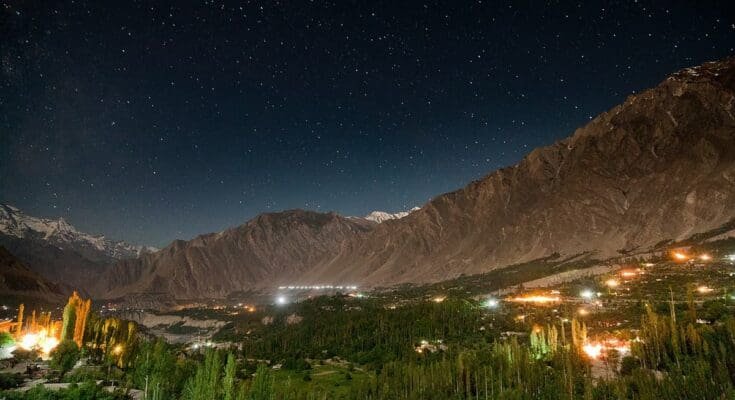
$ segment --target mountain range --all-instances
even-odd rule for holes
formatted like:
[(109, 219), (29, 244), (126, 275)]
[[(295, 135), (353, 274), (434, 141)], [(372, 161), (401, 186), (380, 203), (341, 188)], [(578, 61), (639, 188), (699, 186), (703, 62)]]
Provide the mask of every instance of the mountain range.
[(0, 204), (0, 246), (4, 246), (7, 251), (30, 266), (33, 270), (52, 282), (60, 282), (78, 288), (84, 288), (104, 271), (106, 267), (122, 259), (135, 258), (145, 253), (158, 250), (152, 247), (131, 245), (125, 242), (111, 240), (101, 235), (93, 235), (79, 231), (63, 219), (47, 219), (30, 216), (13, 206)]
[(456, 191), (437, 196), (420, 208), (399, 214), (373, 213), (363, 218), (299, 210), (262, 214), (239, 226), (217, 233), (205, 234), (188, 241), (177, 240), (164, 249), (115, 262), (114, 266), (104, 269), (91, 290), (97, 297), (115, 299), (157, 294), (174, 299), (220, 298), (242, 291), (273, 288), (287, 284), (352, 284), (367, 287), (440, 281), (464, 274), (476, 274), (557, 254), (569, 256), (582, 254), (601, 259), (647, 252), (663, 241), (678, 240), (733, 224), (735, 214), (735, 57), (678, 71), (653, 88), (630, 96), (621, 104), (598, 116), (564, 140), (532, 151), (517, 164), (496, 171)]

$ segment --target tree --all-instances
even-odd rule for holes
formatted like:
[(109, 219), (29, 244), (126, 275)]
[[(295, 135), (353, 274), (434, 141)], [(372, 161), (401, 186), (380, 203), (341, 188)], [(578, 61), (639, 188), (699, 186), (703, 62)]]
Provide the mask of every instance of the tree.
[(235, 400), (236, 394), (235, 386), (236, 362), (235, 357), (232, 353), (228, 353), (224, 377), (222, 382), (223, 398), (225, 400)]
[(81, 353), (79, 348), (73, 340), (65, 340), (58, 345), (50, 354), (51, 358), (50, 365), (51, 367), (60, 371), (62, 376), (73, 368), (79, 359)]
[(259, 365), (249, 393), (249, 400), (271, 400), (275, 398), (273, 377), (271, 375), (267, 367), (263, 364)]

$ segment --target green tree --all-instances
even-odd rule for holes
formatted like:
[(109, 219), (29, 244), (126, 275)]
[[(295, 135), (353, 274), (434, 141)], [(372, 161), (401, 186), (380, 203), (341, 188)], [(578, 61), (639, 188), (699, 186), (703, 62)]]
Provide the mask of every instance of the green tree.
[(249, 400), (270, 400), (275, 399), (274, 386), (274, 380), (268, 368), (263, 364), (258, 366), (254, 380), (250, 389)]
[(224, 377), (222, 381), (223, 399), (226, 400), (235, 400), (236, 395), (235, 378), (237, 365), (235, 357), (232, 353), (229, 353), (227, 357), (227, 361), (226, 363)]
[(50, 365), (51, 367), (60, 371), (62, 376), (72, 369), (79, 359), (81, 353), (79, 348), (73, 340), (63, 340), (50, 354), (51, 358)]

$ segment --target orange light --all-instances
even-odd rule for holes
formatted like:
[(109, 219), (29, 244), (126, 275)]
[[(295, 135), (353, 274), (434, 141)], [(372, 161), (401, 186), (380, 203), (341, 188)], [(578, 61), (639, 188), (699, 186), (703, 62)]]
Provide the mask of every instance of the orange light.
[(701, 254), (699, 257), (701, 261), (709, 261), (713, 258), (708, 254)]
[(675, 260), (681, 261), (685, 261), (689, 259), (689, 257), (683, 253), (679, 252), (673, 252), (672, 255)]
[(630, 270), (624, 270), (620, 272), (620, 275), (625, 278), (630, 278), (635, 277), (638, 273), (638, 272)]
[(519, 296), (512, 298), (508, 299), (509, 301), (525, 303), (535, 303), (542, 304), (556, 302), (561, 302), (561, 297), (557, 296), (531, 295), (529, 296)]
[(431, 300), (437, 303), (439, 303), (443, 302), (446, 298), (445, 296), (439, 296), (435, 297)]
[(579, 315), (581, 316), (585, 316), (589, 314), (589, 312), (588, 310), (584, 308), (580, 308), (578, 311)]
[(697, 287), (697, 291), (702, 294), (704, 294), (712, 292), (715, 289), (710, 288), (707, 286), (702, 285), (702, 286)]
[(607, 279), (609, 280), (605, 281), (605, 285), (611, 288), (615, 288), (615, 287), (619, 286), (619, 282), (615, 279)]

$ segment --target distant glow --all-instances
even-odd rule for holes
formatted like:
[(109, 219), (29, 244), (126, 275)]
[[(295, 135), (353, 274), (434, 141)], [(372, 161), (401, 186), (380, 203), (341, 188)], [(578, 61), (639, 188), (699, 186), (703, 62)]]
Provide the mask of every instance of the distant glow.
[(624, 270), (620, 272), (620, 275), (625, 278), (631, 278), (636, 276), (640, 273), (638, 271), (632, 270)]
[(709, 261), (713, 258), (710, 255), (705, 253), (706, 254), (701, 254), (699, 257), (701, 261)]
[(486, 300), (484, 304), (486, 308), (497, 308), (499, 305), (499, 300), (498, 300), (494, 298), (490, 298)]
[(696, 289), (699, 293), (704, 294), (712, 292), (715, 289), (710, 288), (707, 286), (702, 285), (702, 286), (697, 287), (697, 289)]
[(615, 288), (615, 287), (619, 286), (619, 282), (615, 279), (607, 279), (609, 280), (605, 281), (605, 285), (611, 288)]
[(592, 299), (595, 295), (596, 294), (592, 291), (588, 289), (586, 289), (580, 292), (580, 296), (585, 299)]
[(683, 253), (681, 252), (673, 252), (672, 255), (673, 258), (678, 261), (685, 261), (689, 259), (689, 257)]
[(580, 308), (578, 311), (578, 314), (581, 316), (585, 316), (589, 314), (589, 312), (588, 310), (584, 308)]
[(284, 305), (287, 304), (288, 301), (286, 297), (284, 296), (278, 296), (276, 299), (276, 303), (280, 305)]
[(735, 262), (735, 254), (731, 254), (726, 257), (731, 261)]
[(509, 301), (525, 303), (533, 303), (542, 304), (556, 302), (560, 302), (561, 298), (558, 296), (533, 295), (532, 295), (526, 296), (519, 296), (509, 299)]
[(357, 285), (340, 285), (324, 284), (322, 285), (299, 285), (279, 286), (278, 289), (281, 290), (357, 290)]
[(624, 341), (613, 338), (599, 342), (589, 342), (582, 346), (583, 352), (591, 359), (598, 359), (607, 353), (613, 350), (617, 351), (620, 355), (624, 355), (630, 353), (630, 344), (628, 341)]
[(122, 345), (117, 344), (112, 350), (112, 353), (116, 355), (118, 355), (122, 353), (123, 349)]
[(443, 302), (446, 298), (445, 296), (437, 296), (432, 299), (435, 303), (439, 303)]

